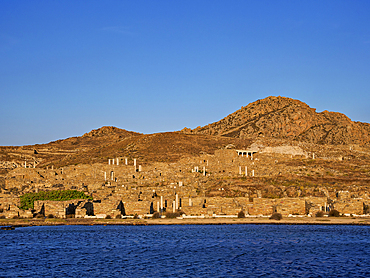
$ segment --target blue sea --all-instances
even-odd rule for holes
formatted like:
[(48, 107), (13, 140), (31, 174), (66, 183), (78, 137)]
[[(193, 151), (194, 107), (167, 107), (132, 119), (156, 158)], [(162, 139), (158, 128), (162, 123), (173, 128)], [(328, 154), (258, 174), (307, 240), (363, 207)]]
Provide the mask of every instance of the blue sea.
[(370, 277), (370, 226), (264, 225), (174, 225), (160, 226), (83, 226), (29, 227), (17, 228), (11, 231), (0, 231), (0, 277)]

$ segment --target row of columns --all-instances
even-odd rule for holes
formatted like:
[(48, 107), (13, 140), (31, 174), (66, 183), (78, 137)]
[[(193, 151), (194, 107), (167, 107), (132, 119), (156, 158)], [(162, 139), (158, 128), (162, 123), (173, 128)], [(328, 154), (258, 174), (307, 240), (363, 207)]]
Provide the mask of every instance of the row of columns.
[(119, 165), (119, 158), (114, 158), (112, 159), (108, 159), (108, 165), (112, 165), (110, 164), (115, 165), (116, 162), (116, 165)]
[(328, 205), (325, 201), (325, 204), (322, 208), (320, 204), (319, 206), (320, 210), (325, 212), (329, 212), (331, 209), (331, 205)]
[[(32, 162), (34, 163), (28, 163), (31, 164), (32, 167), (28, 167), (31, 168), (35, 168), (36, 164), (36, 161)], [(24, 164), (24, 168), (27, 168), (27, 163), (25, 159)]]
[[(238, 152), (239, 157), (241, 153), (242, 158), (244, 155), (244, 153), (246, 153), (246, 157), (248, 158), (249, 156), (249, 152), (242, 152)], [(251, 160), (253, 160), (253, 152), (250, 152)]]
[[(195, 166), (194, 169), (192, 169), (193, 174), (195, 172), (199, 172), (199, 167), (197, 166)], [(206, 168), (207, 167), (203, 166), (203, 175), (206, 176)]]
[[(114, 171), (111, 171), (110, 175), (110, 179), (113, 180), (114, 180)], [(106, 182), (107, 178), (107, 172), (104, 172), (104, 179)]]
[[(108, 159), (108, 165), (119, 165), (119, 158), (114, 158), (112, 159)], [(128, 158), (125, 158), (125, 165), (128, 165)], [(136, 166), (136, 159), (133, 160), (134, 166)]]
[[(176, 192), (175, 199), (173, 202), (173, 212), (177, 212), (175, 211), (179, 209), (179, 197), (177, 193)], [(160, 202), (157, 202), (157, 211), (162, 213), (163, 211), (164, 205), (163, 200), (163, 196), (160, 197)], [(190, 197), (189, 200), (189, 206), (192, 206), (192, 201)]]
[[(245, 168), (245, 176), (248, 176), (248, 169), (246, 165)], [(239, 166), (239, 175), (242, 175), (242, 166)], [(254, 170), (253, 171), (252, 169), (251, 174), (254, 178)]]

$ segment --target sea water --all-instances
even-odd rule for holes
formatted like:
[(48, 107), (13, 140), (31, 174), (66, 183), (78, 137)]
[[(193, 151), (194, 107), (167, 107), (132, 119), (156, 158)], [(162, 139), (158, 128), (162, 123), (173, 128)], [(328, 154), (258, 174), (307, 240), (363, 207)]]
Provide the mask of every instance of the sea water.
[(370, 226), (354, 226), (282, 225), (169, 225), (147, 226), (108, 226), (77, 226), (31, 227), (17, 228), (11, 231), (0, 231), (0, 277), (370, 277)]

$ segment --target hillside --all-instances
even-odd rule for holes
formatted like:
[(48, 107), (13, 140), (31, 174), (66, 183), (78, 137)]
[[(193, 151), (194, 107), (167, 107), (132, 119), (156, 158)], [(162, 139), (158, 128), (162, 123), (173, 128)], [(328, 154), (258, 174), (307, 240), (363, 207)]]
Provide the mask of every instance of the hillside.
[(370, 139), (370, 124), (352, 121), (346, 116), (340, 113), (324, 111), (320, 113), (301, 101), (283, 97), (269, 97), (249, 104), (219, 121), (190, 131), (184, 130), (184, 132), (195, 134), (202, 134), (213, 135), (237, 138), (245, 138), (266, 137), (288, 139), (318, 144), (350, 144), (369, 145)]
[(215, 150), (222, 148), (228, 144), (232, 144), (237, 147), (244, 148), (251, 144), (251, 141), (237, 138), (217, 137), (205, 135), (187, 134), (179, 132), (171, 132), (152, 134), (146, 134), (146, 135), (128, 131), (114, 127), (104, 127), (94, 130), (79, 137), (73, 137), (44, 144), (30, 146), (14, 147), (0, 147), (0, 162), (2, 162), (2, 169), (11, 169), (15, 167), (23, 166), (26, 160), (27, 165), (36, 162), (37, 167), (45, 167), (53, 164), (55, 168), (69, 165), (99, 163), (106, 163), (109, 158), (116, 157), (138, 158), (144, 164), (156, 162), (175, 162), (182, 158), (196, 156), (202, 154), (213, 154)]
[(223, 148), (227, 145), (231, 144), (238, 148), (246, 148), (258, 140), (263, 140), (265, 146), (279, 144), (290, 145), (294, 142), (317, 144), (321, 146), (330, 145), (348, 145), (369, 146), (370, 136), (370, 124), (351, 121), (348, 117), (340, 113), (326, 111), (319, 113), (301, 101), (283, 97), (269, 97), (249, 104), (219, 121), (193, 130), (185, 129), (180, 132), (173, 132), (150, 134), (143, 134), (108, 126), (93, 130), (81, 136), (54, 141), (47, 144), (39, 144), (31, 146), (13, 147), (0, 147), (0, 174), (20, 166), (34, 164), (38, 167), (45, 167), (51, 165), (58, 167), (81, 164), (106, 163), (109, 158), (120, 157), (137, 158), (144, 164), (159, 162), (175, 162), (182, 158), (199, 156), (201, 154), (214, 154), (215, 150)]
[[(97, 129), (80, 136), (38, 145), (15, 147), (0, 147), (0, 193), (3, 199), (0, 209), (9, 208), (9, 204), (17, 208), (18, 199), (22, 194), (54, 190), (77, 190), (86, 192), (102, 202), (109, 213), (117, 208), (116, 200), (135, 202), (135, 207), (146, 210), (142, 204), (157, 203), (159, 199), (153, 192), (161, 192), (172, 204), (174, 195), (177, 191), (191, 208), (189, 199), (198, 200), (196, 211), (187, 213), (206, 214), (203, 197), (210, 198), (209, 208), (217, 206), (225, 213), (226, 207), (235, 207), (233, 213), (240, 211), (235, 198), (245, 198), (250, 206), (252, 201), (254, 209), (249, 212), (255, 214), (269, 213), (269, 202), (261, 198), (308, 198), (315, 208), (336, 203), (339, 209), (352, 213), (360, 213), (370, 206), (370, 163), (369, 124), (352, 121), (343, 114), (324, 111), (319, 113), (301, 101), (279, 97), (270, 97), (252, 103), (217, 122), (194, 130), (186, 129), (181, 131), (150, 134), (142, 134), (108, 126)], [(299, 199), (303, 207), (307, 200)], [(285, 200), (291, 204), (297, 200)], [(12, 217), (10, 209), (7, 217)], [(318, 197), (321, 204), (316, 204)]]

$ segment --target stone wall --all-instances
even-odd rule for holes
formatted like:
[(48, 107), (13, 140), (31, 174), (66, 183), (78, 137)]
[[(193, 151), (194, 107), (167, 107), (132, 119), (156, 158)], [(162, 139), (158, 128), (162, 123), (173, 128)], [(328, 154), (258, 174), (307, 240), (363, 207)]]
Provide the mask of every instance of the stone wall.
[(336, 201), (333, 206), (335, 210), (339, 211), (340, 213), (351, 214), (355, 214), (360, 215), (358, 214), (363, 214), (363, 212), (364, 206), (363, 208), (364, 203), (364, 199), (360, 198), (356, 198), (358, 199), (354, 199), (340, 200)]
[(304, 199), (302, 198), (282, 198), (280, 199), (275, 199), (275, 212), (281, 213), (283, 216), (294, 215), (304, 215), (306, 212), (306, 203)]
[(249, 209), (247, 213), (250, 215), (271, 215), (274, 211), (274, 207), (276, 202), (275, 199), (261, 198), (254, 198), (253, 201), (253, 205), (249, 207)]

